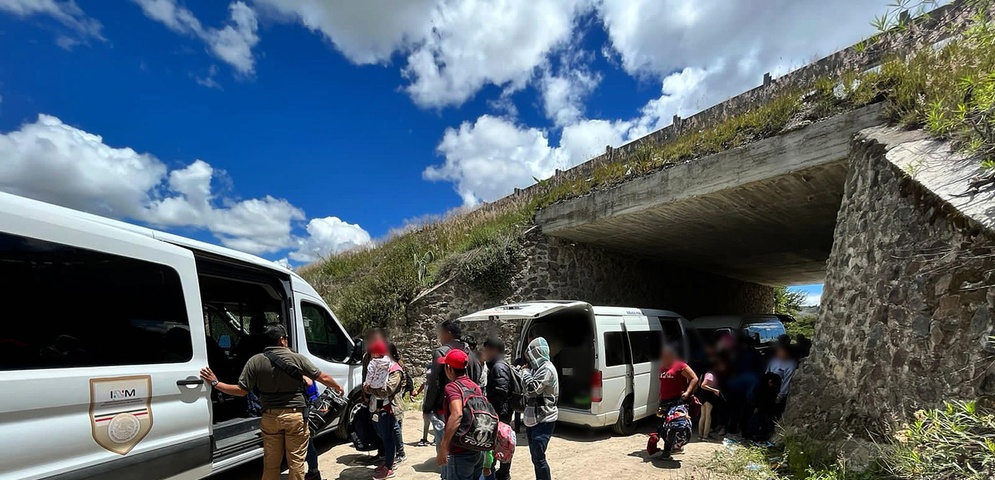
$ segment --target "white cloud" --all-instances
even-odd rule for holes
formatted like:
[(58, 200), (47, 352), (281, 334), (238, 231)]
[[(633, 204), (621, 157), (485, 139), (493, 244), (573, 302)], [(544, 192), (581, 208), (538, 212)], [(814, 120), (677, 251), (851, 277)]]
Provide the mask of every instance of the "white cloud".
[(544, 70), (543, 75), (539, 78), (537, 87), (540, 92), (546, 117), (554, 121), (554, 125), (561, 126), (573, 124), (583, 117), (585, 97), (596, 88), (601, 79), (600, 75), (583, 68), (568, 67), (555, 76), (549, 68)]
[(373, 64), (389, 61), (392, 55), (406, 46), (420, 41), (426, 31), (431, 31), (434, 6), (439, 0), (409, 0), (405, 1), (385, 0), (343, 1), (310, 0), (254, 0), (262, 13), (270, 13), (274, 18), (300, 22), (307, 28), (322, 35), (350, 60), (360, 64)]
[(583, 4), (580, 0), (464, 0), (441, 2), (434, 14), (432, 31), (423, 33), (422, 42), (409, 53), (404, 71), (412, 83), (405, 89), (420, 106), (439, 107), (460, 104), (472, 96), (482, 87), (488, 84), (522, 86), (532, 77), (534, 69), (543, 64), (550, 52), (570, 39), (575, 16)]
[(238, 200), (217, 194), (213, 188), (218, 172), (207, 162), (197, 160), (182, 168), (171, 170), (155, 156), (130, 149), (107, 146), (102, 137), (65, 124), (54, 116), (40, 115), (35, 122), (23, 125), (17, 130), (0, 134), (0, 190), (110, 217), (131, 219), (166, 228), (190, 228), (210, 231), (223, 245), (250, 253), (263, 254), (298, 248), (303, 250), (291, 253), (292, 258), (303, 259), (336, 251), (369, 241), (369, 235), (357, 225), (348, 224), (333, 217), (312, 220), (306, 227), (310, 237), (298, 238), (294, 233), (295, 225), (305, 220), (304, 212), (287, 201), (271, 197)]
[(418, 105), (431, 108), (460, 105), (487, 84), (516, 89), (523, 88), (552, 51), (569, 41), (577, 15), (591, 7), (590, 0), (420, 0), (401, 2), (386, 0), (369, 0), (361, 2), (332, 2), (321, 0), (255, 0), (276, 18), (296, 20), (330, 40), (338, 50), (355, 63), (366, 64), (389, 62), (397, 52), (405, 56), (403, 71), (410, 83), (404, 88)]
[(331, 216), (322, 218), (316, 218), (309, 221), (306, 227), (308, 237), (299, 241), (299, 248), (289, 256), (292, 260), (303, 262), (312, 262), (328, 257), (331, 253), (340, 252), (360, 246), (367, 245), (372, 242), (370, 234), (356, 224), (350, 224), (336, 217)]
[(104, 40), (101, 34), (102, 25), (98, 21), (87, 16), (83, 10), (72, 0), (0, 0), (0, 11), (4, 11), (20, 17), (27, 17), (37, 15), (45, 15), (51, 17), (72, 30), (76, 38), (65, 35), (57, 36), (57, 43), (63, 48), (69, 49), (74, 46), (89, 39)]
[(447, 129), (437, 149), (446, 159), (442, 165), (428, 167), (423, 173), (424, 178), (435, 181), (443, 180), (453, 182), (465, 205), (471, 205), (484, 201), (492, 201), (507, 194), (509, 189), (516, 187), (525, 187), (535, 182), (532, 177), (545, 178), (552, 174), (556, 168), (563, 168), (566, 164), (565, 159), (550, 147), (546, 133), (536, 128), (523, 128), (505, 119), (484, 114), (473, 123), (465, 122), (457, 129)]
[(174, 32), (199, 38), (203, 41), (214, 56), (230, 65), (243, 75), (254, 74), (255, 60), (252, 50), (259, 42), (257, 17), (254, 10), (242, 1), (235, 1), (229, 5), (229, 23), (221, 28), (205, 28), (191, 11), (173, 0), (132, 0), (139, 5), (146, 16), (161, 23)]
[(852, 44), (875, 32), (869, 23), (875, 14), (884, 12), (891, 0), (841, 0), (829, 2), (814, 0), (770, 0), (761, 8), (748, 2), (730, 2), (719, 0), (688, 2), (677, 0), (600, 0), (597, 13), (604, 23), (612, 49), (621, 61), (622, 68), (630, 74), (651, 79), (663, 79), (663, 96), (644, 107), (642, 125), (650, 130), (666, 126), (674, 114), (687, 116), (761, 84), (765, 72), (777, 77)]

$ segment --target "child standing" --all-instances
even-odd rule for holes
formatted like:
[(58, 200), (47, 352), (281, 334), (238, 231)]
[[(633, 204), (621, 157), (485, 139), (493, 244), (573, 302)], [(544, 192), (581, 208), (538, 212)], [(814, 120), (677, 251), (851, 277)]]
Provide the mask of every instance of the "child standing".
[(719, 389), (719, 381), (725, 369), (721, 361), (716, 361), (711, 368), (704, 376), (698, 392), (698, 396), (702, 403), (698, 433), (699, 439), (711, 438), (711, 432), (714, 418), (718, 416), (717, 406), (720, 410), (724, 402), (721, 391)]
[[(414, 446), (423, 447), (434, 445), (437, 438), (433, 442), (429, 442), (428, 439), (429, 432), (432, 431), (431, 426), (431, 421), (434, 414), (430, 412), (423, 412), (423, 434), (421, 440)], [(428, 383), (431, 370), (431, 363), (425, 365), (425, 372), (423, 381), (419, 387), (411, 394), (411, 398), (417, 397), (423, 393)]]

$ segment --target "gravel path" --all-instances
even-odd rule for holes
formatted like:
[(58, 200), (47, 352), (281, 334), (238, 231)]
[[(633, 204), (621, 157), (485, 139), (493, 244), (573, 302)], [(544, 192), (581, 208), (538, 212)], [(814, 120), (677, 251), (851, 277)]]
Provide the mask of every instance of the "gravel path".
[[(587, 480), (614, 479), (712, 480), (720, 478), (703, 468), (722, 445), (716, 442), (693, 442), (685, 448), (685, 454), (674, 456), (674, 461), (660, 460), (659, 455), (649, 458), (645, 451), (648, 434), (655, 425), (655, 418), (643, 421), (637, 434), (626, 437), (612, 436), (609, 431), (593, 431), (559, 424), (547, 452), (554, 478)], [(323, 478), (346, 480), (370, 480), (374, 467), (371, 456), (357, 452), (348, 444), (335, 444), (332, 438), (324, 438), (317, 441), (321, 453), (319, 461)], [(404, 436), (408, 460), (396, 468), (397, 479), (434, 480), (439, 478), (433, 447), (416, 447), (412, 445), (421, 438), (422, 423), (419, 412), (409, 411), (405, 413)], [(521, 433), (512, 468), (512, 479), (534, 479), (526, 438)], [(259, 478), (262, 461), (255, 461), (229, 472), (213, 477), (212, 480), (254, 480)]]

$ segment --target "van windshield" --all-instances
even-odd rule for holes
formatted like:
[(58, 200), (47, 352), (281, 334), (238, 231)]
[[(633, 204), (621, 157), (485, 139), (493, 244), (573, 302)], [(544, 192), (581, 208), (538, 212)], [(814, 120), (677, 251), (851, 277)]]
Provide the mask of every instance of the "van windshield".
[(748, 324), (743, 329), (752, 337), (759, 340), (761, 344), (775, 343), (780, 335), (787, 334), (784, 326), (780, 321), (772, 320), (761, 322)]

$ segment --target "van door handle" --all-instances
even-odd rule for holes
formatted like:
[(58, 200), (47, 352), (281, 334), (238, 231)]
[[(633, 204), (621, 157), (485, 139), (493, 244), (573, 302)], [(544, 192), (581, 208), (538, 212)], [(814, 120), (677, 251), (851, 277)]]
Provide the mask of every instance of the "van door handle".
[(175, 383), (179, 386), (183, 386), (202, 385), (204, 384), (204, 380), (200, 378), (196, 378), (190, 377), (190, 378), (179, 380)]

